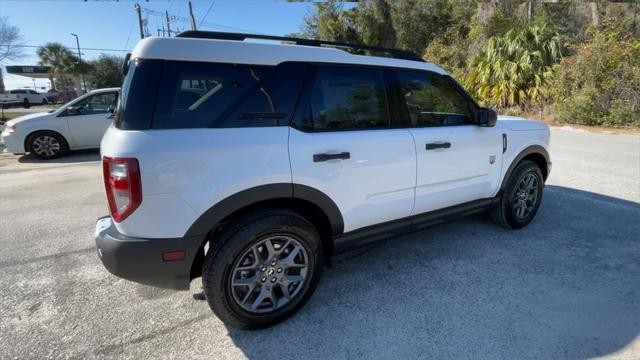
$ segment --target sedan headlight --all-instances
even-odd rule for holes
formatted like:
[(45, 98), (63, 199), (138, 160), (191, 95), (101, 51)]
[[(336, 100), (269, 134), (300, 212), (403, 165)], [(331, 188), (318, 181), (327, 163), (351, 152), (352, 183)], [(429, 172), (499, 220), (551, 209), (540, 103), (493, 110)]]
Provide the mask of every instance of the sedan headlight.
[(10, 123), (6, 123), (5, 130), (8, 133), (14, 133), (16, 130), (17, 125), (18, 124), (9, 122)]

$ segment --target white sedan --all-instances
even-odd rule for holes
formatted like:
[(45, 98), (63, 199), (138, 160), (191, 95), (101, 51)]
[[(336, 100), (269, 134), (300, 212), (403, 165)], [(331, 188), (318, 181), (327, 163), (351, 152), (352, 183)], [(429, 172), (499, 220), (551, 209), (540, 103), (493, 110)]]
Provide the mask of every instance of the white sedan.
[(5, 152), (19, 154), (30, 152), (43, 159), (53, 159), (64, 155), (70, 150), (98, 148), (104, 133), (113, 120), (119, 93), (119, 87), (95, 90), (69, 102), (60, 108), (47, 113), (46, 112), (26, 115), (11, 120), (6, 123), (4, 131), (0, 134), (0, 140), (5, 146)]

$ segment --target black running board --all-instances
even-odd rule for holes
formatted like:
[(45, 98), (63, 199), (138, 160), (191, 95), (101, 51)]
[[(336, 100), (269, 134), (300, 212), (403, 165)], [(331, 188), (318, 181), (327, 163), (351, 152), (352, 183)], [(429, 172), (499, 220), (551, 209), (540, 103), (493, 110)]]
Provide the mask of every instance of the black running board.
[(490, 209), (496, 198), (489, 198), (474, 201), (408, 217), (374, 225), (352, 231), (333, 237), (334, 247), (334, 254), (338, 254), (388, 238), (416, 231), (445, 222)]

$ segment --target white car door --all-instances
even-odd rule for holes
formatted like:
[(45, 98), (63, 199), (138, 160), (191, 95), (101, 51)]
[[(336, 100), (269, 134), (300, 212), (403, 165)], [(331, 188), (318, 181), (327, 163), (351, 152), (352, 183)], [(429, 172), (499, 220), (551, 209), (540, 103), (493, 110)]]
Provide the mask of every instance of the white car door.
[(63, 115), (67, 119), (69, 130), (76, 148), (90, 148), (99, 147), (103, 134), (111, 123), (113, 119), (113, 112), (115, 109), (118, 93), (116, 92), (105, 92), (91, 95), (69, 108)]
[(371, 225), (409, 216), (413, 207), (416, 170), (414, 141), (408, 129), (391, 129), (382, 69), (347, 66), (328, 66), (312, 66), (296, 112), (295, 127), (290, 129), (289, 148), (293, 183), (306, 185), (321, 191), (335, 202), (343, 217), (345, 232)]
[(475, 124), (473, 113), (477, 106), (445, 76), (427, 72), (397, 70), (396, 74), (400, 92), (400, 97), (406, 105), (405, 110), (409, 118), (411, 129), (415, 142), (417, 157), (416, 199), (413, 214), (418, 214), (481, 199), (492, 197), (499, 185), (503, 147), (501, 131), (495, 127), (482, 127)]

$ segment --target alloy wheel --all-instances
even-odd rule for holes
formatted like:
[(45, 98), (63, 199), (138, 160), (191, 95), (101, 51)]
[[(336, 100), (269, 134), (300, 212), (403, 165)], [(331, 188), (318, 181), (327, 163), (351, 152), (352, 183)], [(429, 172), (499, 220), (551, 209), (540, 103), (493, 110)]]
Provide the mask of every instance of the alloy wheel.
[(237, 260), (232, 270), (230, 278), (231, 291), (236, 304), (248, 312), (261, 314), (275, 311), (287, 305), (298, 295), (305, 284), (309, 262), (306, 250), (301, 243), (292, 236), (283, 234), (268, 237), (259, 241), (246, 250)]
[(536, 207), (537, 206), (539, 189), (539, 181), (538, 176), (534, 173), (527, 173), (521, 180), (515, 190), (513, 200), (513, 209), (516, 216), (520, 219), (526, 219)]

